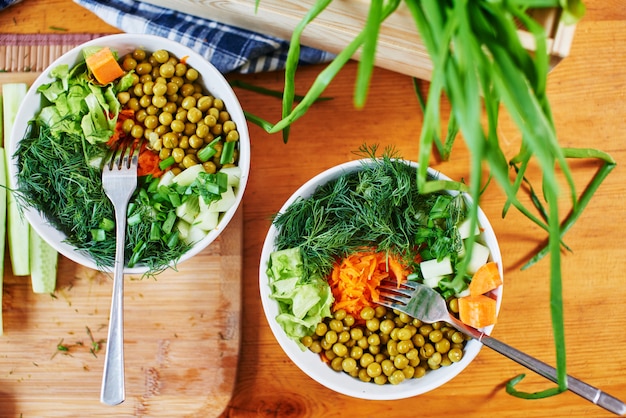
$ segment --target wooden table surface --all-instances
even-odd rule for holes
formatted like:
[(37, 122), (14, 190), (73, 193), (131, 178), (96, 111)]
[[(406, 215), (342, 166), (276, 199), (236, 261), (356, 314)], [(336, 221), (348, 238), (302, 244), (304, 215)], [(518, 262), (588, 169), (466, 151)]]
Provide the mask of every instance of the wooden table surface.
[[(410, 77), (383, 70), (375, 71), (367, 107), (355, 111), (352, 100), (355, 67), (353, 63), (340, 73), (326, 94), (334, 99), (317, 106), (293, 126), (289, 144), (283, 144), (280, 135), (269, 135), (251, 124), (252, 157), (251, 174), (244, 200), (243, 314), (241, 320), (242, 342), (236, 389), (224, 416), (297, 417), (383, 416), (392, 417), (426, 416), (431, 417), (609, 417), (609, 413), (568, 392), (544, 400), (518, 400), (503, 391), (506, 382), (526, 369), (486, 348), (464, 372), (443, 387), (416, 398), (388, 402), (358, 400), (337, 394), (314, 382), (292, 364), (276, 342), (265, 319), (259, 296), (258, 274), (260, 253), (271, 217), (295, 189), (312, 176), (336, 164), (356, 158), (353, 152), (364, 143), (377, 143), (382, 147), (392, 144), (405, 158), (416, 159), (421, 118)], [(595, 147), (610, 153), (619, 164), (598, 191), (580, 219), (564, 238), (573, 251), (563, 255), (563, 272), (568, 372), (626, 401), (626, 291), (624, 267), (626, 207), (621, 199), (625, 197), (626, 129), (626, 0), (586, 0), (587, 14), (579, 23), (570, 56), (557, 66), (549, 77), (549, 92), (561, 144), (568, 147)], [(548, 259), (523, 272), (520, 267), (545, 239), (545, 235), (516, 211), (500, 218), (504, 199), (497, 187), (490, 187), (480, 201), (498, 236), (504, 261), (505, 281), (503, 306), (493, 336), (553, 365), (555, 354), (549, 310)], [(59, 27), (68, 33), (110, 33), (119, 31), (69, 0), (26, 0), (0, 13), (0, 33), (59, 33)], [(280, 101), (245, 91), (237, 91), (245, 110), (274, 121), (279, 118)], [(467, 150), (459, 140), (448, 163), (433, 160), (431, 165), (455, 179), (467, 178), (469, 170)], [(284, 74), (276, 72), (249, 76), (229, 75), (229, 77), (280, 90)], [(521, 140), (516, 130), (504, 120), (501, 126), (503, 148), (513, 154)], [(575, 177), (581, 191), (597, 166), (573, 161)], [(518, 389), (533, 392), (554, 386), (531, 372)], [(313, 66), (299, 70), (297, 91), (303, 92), (322, 67)]]

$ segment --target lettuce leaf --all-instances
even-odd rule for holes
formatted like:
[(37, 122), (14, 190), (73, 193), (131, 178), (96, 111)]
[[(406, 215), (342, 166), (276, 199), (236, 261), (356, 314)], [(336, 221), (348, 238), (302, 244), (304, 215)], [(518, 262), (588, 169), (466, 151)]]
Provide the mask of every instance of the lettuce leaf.
[(312, 334), (317, 325), (322, 319), (331, 315), (331, 306), (334, 300), (330, 287), (322, 277), (305, 277), (301, 251), (298, 247), (271, 252), (267, 272), (271, 292), (270, 297), (278, 302), (279, 310), (276, 320), (288, 337), (295, 341), (301, 349), (306, 350), (299, 340), (303, 337)]
[(106, 143), (113, 134), (121, 106), (117, 98), (114, 87), (110, 85), (104, 87), (95, 85), (89, 80), (84, 63), (80, 63), (70, 69), (66, 64), (57, 66), (51, 70), (50, 75), (55, 78), (52, 82), (43, 85), (38, 88), (38, 92), (45, 98), (40, 114), (37, 118), (38, 123), (49, 128), (52, 135), (59, 136), (67, 134), (79, 135), (87, 139), (91, 144)]

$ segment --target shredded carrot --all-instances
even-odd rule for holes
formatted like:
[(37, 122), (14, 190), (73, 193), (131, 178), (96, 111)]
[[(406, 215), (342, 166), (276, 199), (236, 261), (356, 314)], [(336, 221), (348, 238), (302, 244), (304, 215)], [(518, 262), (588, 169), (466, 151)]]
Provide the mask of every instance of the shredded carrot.
[(130, 119), (134, 119), (134, 110), (130, 109), (122, 109), (118, 114), (116, 123), (115, 128), (112, 135), (107, 143), (107, 146), (111, 147), (118, 141), (123, 138), (126, 139), (126, 134), (123, 130), (123, 124), (125, 120)]
[(333, 305), (333, 312), (342, 309), (358, 319), (360, 312), (364, 307), (371, 306), (380, 299), (377, 288), (382, 280), (388, 278), (393, 278), (399, 283), (407, 279), (407, 269), (391, 256), (382, 252), (364, 251), (349, 255), (334, 265), (329, 282), (335, 301)]
[[(165, 172), (159, 168), (160, 158), (155, 152), (147, 148), (147, 144), (144, 142), (141, 147), (138, 159), (138, 176), (152, 175), (154, 177), (159, 177)], [(118, 117), (114, 131), (107, 144), (111, 149), (118, 141), (128, 141), (133, 143), (133, 147), (136, 147), (138, 143), (137, 139), (133, 138), (124, 131), (123, 128), (124, 121), (128, 119), (134, 119), (134, 111), (131, 109), (124, 109), (119, 112)]]
[(138, 160), (138, 176), (151, 175), (156, 178), (161, 176), (165, 172), (159, 168), (160, 158), (158, 154), (151, 150), (147, 148), (144, 143), (141, 149)]
[(85, 61), (90, 71), (99, 83), (104, 85), (113, 81), (122, 76), (124, 72), (115, 58), (111, 50), (107, 47), (106, 47), (87, 57)]

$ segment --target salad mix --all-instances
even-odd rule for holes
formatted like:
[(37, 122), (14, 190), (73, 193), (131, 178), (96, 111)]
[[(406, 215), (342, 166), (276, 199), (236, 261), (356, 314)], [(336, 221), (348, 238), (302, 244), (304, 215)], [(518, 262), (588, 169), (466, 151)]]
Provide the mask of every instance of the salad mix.
[(119, 144), (128, 144), (139, 153), (139, 184), (129, 204), (126, 255), (126, 266), (146, 265), (152, 275), (173, 264), (195, 243), (217, 226), (220, 215), (234, 203), (241, 172), (238, 166), (239, 134), (222, 100), (204, 89), (199, 72), (187, 64), (185, 57), (178, 58), (164, 50), (150, 52), (139, 48), (121, 57), (107, 47), (85, 47), (82, 60), (74, 66), (60, 65), (50, 71), (53, 81), (38, 88), (42, 101), (41, 109), (30, 125), (15, 154), (18, 164), (17, 185), (20, 199), (42, 213), (50, 223), (66, 235), (66, 242), (90, 256), (99, 267), (113, 266), (115, 247), (114, 214), (112, 205), (102, 190), (101, 178), (102, 166)]
[[(279, 304), (276, 320), (287, 336), (299, 345), (319, 354), (334, 370), (341, 370), (365, 381), (380, 383), (400, 383), (400, 371), (404, 377), (422, 377), (426, 371), (460, 361), (466, 339), (446, 323), (428, 324), (378, 305), (378, 285), (385, 279), (397, 281), (414, 280), (436, 289), (448, 302), (450, 311), (472, 326), (479, 328), (495, 324), (496, 303), (490, 292), (502, 283), (497, 265), (490, 260), (490, 249), (480, 241), (481, 225), (472, 225), (468, 218), (468, 203), (463, 195), (444, 192), (421, 194), (417, 186), (416, 169), (387, 151), (382, 158), (375, 158), (376, 149), (363, 147), (360, 151), (368, 156), (358, 170), (344, 173), (334, 180), (319, 186), (310, 197), (297, 199), (285, 210), (275, 216), (273, 222), (278, 231), (267, 269), (271, 297)], [(402, 353), (404, 359), (410, 350), (409, 358), (393, 368), (379, 369)], [(475, 241), (471, 253), (465, 249), (468, 239)], [(402, 340), (401, 352), (397, 353), (397, 346)]]

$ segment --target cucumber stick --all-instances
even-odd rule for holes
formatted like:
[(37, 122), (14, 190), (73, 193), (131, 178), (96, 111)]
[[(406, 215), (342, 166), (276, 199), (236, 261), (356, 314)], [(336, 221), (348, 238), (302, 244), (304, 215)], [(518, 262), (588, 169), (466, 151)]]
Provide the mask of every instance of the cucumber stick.
[[(30, 226), (26, 220), (22, 215), (10, 190), (7, 190), (7, 236), (10, 256), (13, 274), (17, 276), (30, 275), (29, 256), (29, 232)], [(27, 91), (27, 85), (24, 83), (10, 83), (2, 85), (3, 93), (3, 116), (4, 138), (4, 147), (6, 151), (4, 158), (4, 172), (8, 180), (8, 167), (11, 157), (9, 154), (11, 133), (17, 112), (22, 101)]]
[(58, 254), (45, 240), (41, 238), (33, 228), (30, 228), (30, 270), (32, 289), (34, 293), (53, 293), (55, 289), (56, 285)]
[[(3, 333), (2, 306), (4, 261), (5, 249), (6, 221), (6, 171), (4, 166), (5, 159), (4, 152), (4, 148), (0, 147), (0, 335), (4, 334)], [(2, 138), (2, 96), (0, 96), (0, 138)]]

